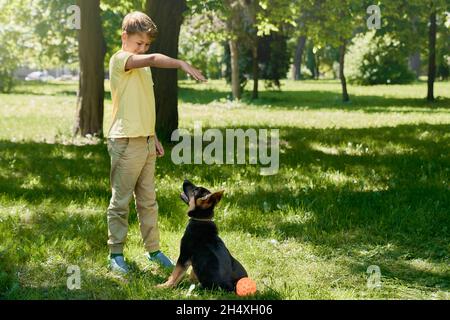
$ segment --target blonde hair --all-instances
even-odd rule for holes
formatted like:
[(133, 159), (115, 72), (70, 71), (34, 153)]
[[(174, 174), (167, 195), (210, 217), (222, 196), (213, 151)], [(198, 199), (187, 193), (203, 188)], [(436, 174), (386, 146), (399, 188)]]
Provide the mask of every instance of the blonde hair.
[(155, 24), (148, 15), (141, 12), (136, 11), (128, 14), (125, 17), (122, 24), (122, 31), (130, 35), (138, 33), (145, 33), (149, 37), (151, 41), (155, 40), (158, 34), (158, 30)]

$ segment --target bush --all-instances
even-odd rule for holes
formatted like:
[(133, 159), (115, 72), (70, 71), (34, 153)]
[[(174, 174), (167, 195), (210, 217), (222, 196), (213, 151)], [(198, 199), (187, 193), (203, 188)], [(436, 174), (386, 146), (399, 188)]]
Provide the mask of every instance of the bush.
[(356, 37), (353, 42), (346, 57), (346, 72), (350, 82), (363, 85), (388, 84), (406, 84), (415, 81), (415, 75), (409, 69), (407, 62), (407, 53), (404, 51), (401, 43), (387, 36), (375, 38), (374, 33), (370, 32)]
[(0, 66), (0, 92), (5, 93), (10, 93), (15, 83), (13, 76), (13, 72), (9, 70), (7, 70)]
[[(258, 55), (259, 77), (260, 80), (265, 80), (265, 87), (270, 89), (275, 88), (280, 89), (281, 85), (280, 80), (285, 78), (289, 69), (290, 63), (289, 54), (287, 48), (287, 38), (280, 34), (272, 33), (271, 35), (260, 37), (258, 40)], [(252, 51), (245, 45), (241, 43), (238, 43), (239, 56), (240, 82), (242, 91), (244, 89), (248, 81), (253, 78), (253, 62)], [(231, 83), (231, 63), (230, 50), (227, 42), (224, 44), (224, 57), (223, 59), (226, 66), (225, 72), (225, 76), (227, 83)]]
[(437, 72), (436, 76), (440, 78), (442, 80), (448, 80), (448, 79), (450, 75), (450, 56), (445, 54), (444, 52), (439, 52), (439, 54), (437, 60)]
[(0, 28), (0, 37), (2, 40), (0, 43), (0, 92), (9, 93), (12, 89), (15, 82), (14, 79), (14, 71), (18, 68), (20, 59), (21, 57), (16, 42), (19, 41), (17, 36), (17, 32), (6, 27)]
[(7, 93), (11, 91), (13, 87), (14, 83), (14, 79), (13, 74), (17, 67), (16, 61), (8, 48), (4, 43), (2, 45), (0, 42), (0, 92)]
[(290, 59), (287, 47), (287, 38), (284, 36), (273, 32), (271, 35), (263, 37), (259, 40), (258, 57), (260, 68), (260, 78), (266, 80), (264, 85), (268, 88), (277, 87), (279, 90), (281, 86), (280, 79), (285, 79), (290, 65)]
[[(240, 87), (242, 92), (244, 92), (245, 87), (252, 75), (252, 54), (250, 50), (245, 46), (238, 42), (238, 51), (239, 77)], [(224, 75), (227, 84), (231, 84), (231, 56), (229, 44), (228, 42), (223, 42), (224, 53), (223, 56), (222, 61), (225, 66)]]

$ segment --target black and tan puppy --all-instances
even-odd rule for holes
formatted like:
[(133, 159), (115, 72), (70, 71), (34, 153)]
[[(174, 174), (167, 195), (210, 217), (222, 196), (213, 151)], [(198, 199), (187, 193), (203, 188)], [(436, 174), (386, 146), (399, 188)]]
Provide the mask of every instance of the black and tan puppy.
[(221, 238), (218, 235), (218, 230), (213, 220), (215, 206), (220, 200), (223, 194), (223, 191), (212, 193), (207, 189), (193, 185), (190, 181), (185, 180), (183, 184), (183, 191), (180, 198), (189, 206), (188, 213), (190, 219), (180, 243), (180, 254), (175, 268), (168, 280), (165, 283), (158, 286), (163, 288), (174, 287), (180, 282), (188, 267), (192, 266), (191, 280), (200, 282), (203, 288), (214, 289), (220, 288), (229, 291), (234, 291), (237, 283), (242, 277), (247, 277), (247, 273), (243, 266), (235, 259), (231, 255)]

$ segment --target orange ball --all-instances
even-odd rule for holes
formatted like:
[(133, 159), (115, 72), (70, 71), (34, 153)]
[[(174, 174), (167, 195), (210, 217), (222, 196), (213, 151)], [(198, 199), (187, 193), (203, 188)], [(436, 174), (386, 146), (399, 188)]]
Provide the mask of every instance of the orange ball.
[(255, 294), (257, 289), (256, 290), (256, 285), (255, 281), (247, 277), (244, 277), (239, 280), (236, 285), (236, 294), (239, 296), (247, 296)]

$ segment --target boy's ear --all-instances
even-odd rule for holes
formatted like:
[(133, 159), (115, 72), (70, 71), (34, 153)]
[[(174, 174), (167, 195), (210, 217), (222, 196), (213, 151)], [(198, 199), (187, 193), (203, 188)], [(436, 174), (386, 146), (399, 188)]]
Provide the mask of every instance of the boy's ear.
[(121, 37), (122, 41), (124, 42), (128, 40), (128, 34), (124, 31), (123, 30)]

